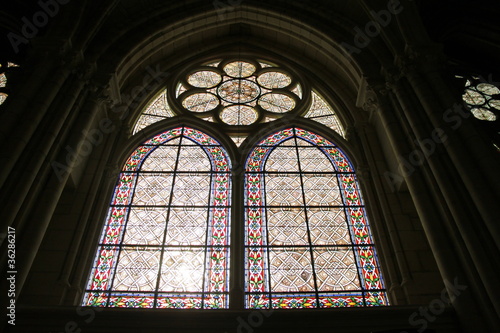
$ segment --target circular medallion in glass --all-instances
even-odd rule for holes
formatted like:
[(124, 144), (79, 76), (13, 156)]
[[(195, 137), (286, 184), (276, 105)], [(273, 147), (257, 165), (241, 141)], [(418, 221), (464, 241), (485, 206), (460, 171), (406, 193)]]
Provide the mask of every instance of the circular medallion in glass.
[(270, 93), (271, 94), (266, 94), (261, 97), (258, 102), (261, 107), (266, 110), (271, 112), (278, 113), (283, 113), (288, 112), (295, 108), (295, 104), (296, 104), (294, 99), (284, 94), (280, 94)]
[(223, 122), (230, 125), (249, 125), (254, 123), (258, 119), (258, 114), (255, 109), (251, 107), (243, 105), (233, 105), (228, 107), (227, 107), (221, 112), (220, 117)]
[(188, 110), (194, 112), (205, 112), (210, 111), (216, 108), (219, 104), (219, 99), (215, 95), (208, 93), (197, 93), (187, 97), (183, 100), (182, 105)]
[(188, 77), (188, 83), (194, 87), (201, 88), (212, 88), (219, 84), (222, 79), (221, 75), (213, 71), (208, 71), (199, 71), (192, 74)]
[(463, 96), (463, 100), (467, 103), (471, 105), (480, 105), (484, 104), (486, 100), (485, 99), (483, 95), (473, 90), (469, 89), (467, 89), (464, 94)]
[(231, 62), (224, 66), (224, 70), (229, 76), (237, 78), (243, 78), (247, 77), (251, 75), (256, 71), (256, 67), (252, 64), (247, 62), (241, 61), (237, 61), (235, 62)]
[(268, 89), (284, 88), (290, 85), (292, 81), (290, 77), (288, 75), (278, 72), (266, 72), (259, 76), (257, 80), (260, 85)]
[(260, 87), (254, 82), (248, 80), (237, 79), (231, 80), (225, 82), (220, 85), (217, 91), (220, 97), (225, 101), (232, 103), (248, 103), (256, 99), (260, 94)]
[(496, 115), (492, 112), (486, 109), (482, 108), (473, 108), (475, 109), (471, 109), (471, 111), (475, 118), (486, 121), (494, 121), (497, 119)]
[(499, 89), (495, 86), (491, 84), (486, 83), (482, 83), (477, 85), (477, 90), (485, 94), (490, 95), (500, 94), (500, 89)]

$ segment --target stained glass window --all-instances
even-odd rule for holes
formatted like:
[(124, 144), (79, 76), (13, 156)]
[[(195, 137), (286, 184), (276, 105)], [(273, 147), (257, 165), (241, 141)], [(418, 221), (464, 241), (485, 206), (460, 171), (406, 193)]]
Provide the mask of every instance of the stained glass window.
[(299, 128), (289, 128), (271, 135), (259, 143), (250, 154), (246, 162), (245, 187), (245, 308), (271, 309), (353, 307), (388, 305), (388, 303), (375, 249), (364, 206), (354, 170), (349, 160), (339, 147), (318, 135)]
[(496, 152), (500, 152), (500, 89), (497, 82), (494, 82), (492, 76), (487, 77), (472, 75), (463, 76), (457, 75), (456, 78), (461, 80), (464, 85), (462, 99), (466, 109), (473, 115), (474, 124), (478, 127), (479, 131), (485, 140), (490, 142)]
[(316, 121), (334, 130), (343, 137), (345, 137), (344, 129), (339, 120), (337, 116), (333, 110), (323, 98), (317, 93), (313, 91), (312, 94), (312, 103), (305, 117)]
[(169, 105), (167, 101), (166, 92), (164, 91), (150, 103), (148, 105), (142, 113), (136, 123), (134, 127), (133, 134), (135, 134), (141, 130), (155, 123), (160, 121), (175, 116)]
[(195, 66), (178, 87), (176, 97), (185, 110), (195, 113), (208, 113), (212, 115), (216, 122), (231, 126), (247, 126), (247, 132), (251, 130), (250, 125), (257, 124), (270, 116), (274, 119), (279, 118), (285, 113), (289, 113), (297, 109), (297, 104), (302, 98), (302, 91), (299, 83), (295, 82), (292, 77), (285, 69), (266, 63), (248, 59), (249, 60), (224, 61)]
[(231, 179), (230, 175), (231, 165), (224, 148), (214, 139), (202, 132), (188, 127), (179, 127), (158, 134), (135, 149), (122, 168), (111, 202), (96, 254), (90, 278), (86, 289), (83, 305), (105, 307), (204, 309), (220, 309), (228, 307), (229, 275), (229, 230)]
[(474, 117), (480, 120), (495, 122), (500, 114), (500, 89), (494, 85), (479, 78), (472, 78), (466, 81), (466, 88), (462, 97), (469, 108)]
[[(231, 137), (239, 137), (235, 142), (239, 146), (249, 134), (254, 133), (259, 124), (271, 122), (289, 115), (297, 115), (311, 119), (332, 129), (344, 137), (344, 129), (336, 113), (320, 94), (311, 90), (304, 90), (304, 83), (288, 70), (281, 66), (260, 60), (250, 59), (238, 60), (224, 59), (198, 64), (186, 70), (173, 80), (170, 90), (176, 93), (170, 97), (165, 89), (160, 95), (147, 105), (134, 125), (132, 134), (162, 120), (180, 115), (188, 116), (219, 124), (231, 129)], [(310, 93), (312, 102), (309, 107), (305, 105), (306, 98)]]

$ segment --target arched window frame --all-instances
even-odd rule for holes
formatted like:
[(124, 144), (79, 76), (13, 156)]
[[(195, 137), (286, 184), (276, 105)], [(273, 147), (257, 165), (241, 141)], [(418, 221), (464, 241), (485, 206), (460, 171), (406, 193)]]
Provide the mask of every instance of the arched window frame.
[[(171, 87), (175, 86), (176, 78), (174, 78), (173, 83), (171, 81), (166, 92), (156, 93), (156, 97), (149, 102), (147, 109), (153, 107), (157, 110), (161, 110), (161, 116), (155, 112), (149, 115), (160, 116), (155, 121), (147, 122), (143, 122), (142, 127), (138, 129), (137, 125), (141, 120), (141, 115), (130, 128), (134, 128), (133, 134), (141, 137), (150, 136), (145, 133), (152, 133), (153, 128), (161, 129), (171, 123), (176, 123), (175, 119), (182, 116), (182, 123), (195, 128), (209, 128), (213, 127), (207, 119), (202, 120), (193, 118), (193, 122), (189, 120), (185, 111), (176, 111), (180, 107), (177, 105), (172, 105), (168, 102), (175, 98), (176, 91)], [(322, 128), (321, 132), (326, 133), (332, 132), (326, 137), (337, 138), (344, 137), (345, 133), (344, 129), (336, 114), (331, 108), (330, 103), (317, 91), (312, 89), (308, 83), (303, 86), (311, 90), (303, 93), (311, 95), (304, 100), (303, 106), (302, 104), (299, 118), (304, 118), (299, 123), (311, 124), (313, 128)], [(286, 117), (273, 121), (267, 121), (257, 126), (256, 124), (252, 130), (258, 133), (242, 133), (249, 138), (244, 142), (235, 140), (234, 131), (229, 135), (219, 132), (216, 128), (212, 128), (209, 132), (214, 133), (213, 137), (225, 143), (225, 147), (234, 151), (240, 151), (236, 154), (241, 158), (241, 154), (251, 148), (249, 143), (257, 138), (264, 131), (268, 131), (274, 127), (283, 125), (294, 126), (294, 122), (290, 117)], [(379, 288), (373, 292), (382, 292), (372, 300), (366, 291), (356, 302), (351, 302), (349, 297), (343, 299), (339, 298), (336, 302), (331, 303), (333, 307), (354, 306), (367, 306), (388, 305), (385, 289)], [(239, 308), (240, 306), (244, 307), (244, 293), (235, 296), (233, 292), (230, 298), (238, 302), (231, 301), (231, 307)], [(307, 106), (315, 103), (328, 110), (324, 113), (319, 115), (305, 108)], [(243, 280), (244, 276), (243, 269), (232, 267), (236, 274), (232, 270), (231, 275), (235, 284), (234, 278)], [(333, 121), (328, 121), (333, 127), (314, 118), (325, 118), (333, 117)], [(237, 239), (235, 240), (243, 247), (243, 240)], [(234, 141), (237, 147), (232, 147), (230, 138)], [(250, 308), (254, 307), (247, 303), (245, 307)], [(204, 123), (204, 126), (197, 126), (197, 124)], [(159, 105), (155, 105), (158, 101), (162, 101)], [(235, 289), (240, 287), (239, 281)], [(299, 125), (305, 128), (310, 126)], [(181, 76), (186, 74), (179, 74), (177, 78)], [(240, 158), (236, 157), (236, 161)], [(342, 138), (341, 141), (345, 142)]]
[[(200, 131), (187, 127), (178, 127), (163, 132), (146, 141), (134, 150), (125, 163), (114, 191), (108, 214), (107, 220), (102, 233), (84, 298), (83, 305), (105, 307), (174, 308), (211, 308), (215, 309), (228, 307), (228, 293), (229, 245), (230, 195), (231, 179), (230, 175), (231, 165), (226, 152), (217, 141)], [(209, 219), (207, 226), (207, 239), (204, 247), (206, 259), (210, 266), (205, 263), (203, 289), (192, 293), (185, 292), (169, 293), (162, 293), (157, 289), (137, 294), (132, 291), (124, 291), (114, 290), (112, 285), (123, 244), (123, 240), (135, 194), (137, 182), (141, 174), (141, 166), (156, 149), (176, 138), (185, 138), (200, 146), (209, 156), (211, 163), (210, 205), (207, 206)], [(170, 244), (164, 242), (160, 246), (161, 250)], [(174, 173), (178, 172), (176, 164)], [(168, 210), (173, 207), (169, 203)]]
[[(245, 168), (245, 207), (246, 220), (245, 227), (246, 271), (245, 300), (247, 308), (279, 308), (283, 309), (298, 308), (320, 308), (388, 305), (388, 302), (375, 248), (354, 167), (343, 151), (336, 145), (317, 134), (297, 127), (291, 127), (274, 133), (257, 144), (249, 155)], [(303, 140), (322, 151), (332, 164), (333, 173), (342, 187), (338, 188), (342, 202), (339, 207), (345, 211), (345, 221), (349, 229), (350, 244), (344, 244), (355, 257), (356, 269), (360, 285), (358, 290), (319, 290), (315, 269), (311, 269), (315, 286), (308, 291), (278, 292), (273, 291), (269, 255), (273, 250), (268, 240), (269, 228), (266, 218), (269, 214), (266, 198), (265, 174), (272, 174), (265, 170), (265, 165), (271, 153), (285, 141), (296, 140), (295, 149), (298, 155), (301, 148), (297, 143), (297, 139)], [(318, 245), (311, 241), (310, 226), (306, 218), (305, 222), (308, 236), (307, 245), (302, 247), (311, 251), (310, 264), (314, 267), (316, 261), (313, 254), (314, 249), (324, 248), (332, 250), (338, 247), (338, 244)], [(304, 203), (302, 214), (311, 207)], [(304, 173), (301, 171), (293, 174), (303, 177)], [(305, 191), (303, 183), (300, 191)], [(297, 154), (299, 166), (301, 160)], [(285, 205), (278, 207), (287, 209)]]

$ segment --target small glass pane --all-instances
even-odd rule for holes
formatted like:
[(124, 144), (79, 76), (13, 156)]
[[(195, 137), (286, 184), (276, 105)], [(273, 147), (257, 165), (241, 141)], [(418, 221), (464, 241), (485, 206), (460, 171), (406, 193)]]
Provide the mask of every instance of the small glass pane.
[(166, 226), (167, 210), (163, 208), (149, 208), (134, 207), (130, 211), (123, 243), (130, 245), (136, 244), (139, 245), (160, 245), (163, 243), (163, 239)]
[(248, 125), (252, 124), (256, 121), (258, 117), (258, 113), (252, 108), (247, 106), (241, 105), (234, 105), (225, 108), (221, 113), (220, 117), (223, 122), (230, 125)]
[(137, 133), (143, 129), (153, 124), (161, 121), (168, 118), (160, 116), (152, 116), (143, 114), (138, 120), (133, 131), (133, 135)]
[(188, 146), (185, 144), (193, 143), (189, 140), (185, 139), (183, 141), (183, 146), (180, 151), (179, 154), (178, 171), (207, 171), (211, 170), (211, 163), (209, 157), (204, 149), (199, 146)]
[(255, 83), (249, 80), (230, 80), (223, 83), (217, 90), (220, 97), (224, 100), (231, 103), (248, 103), (256, 99), (260, 94), (260, 90), (259, 86)]
[(7, 99), (8, 95), (4, 93), (0, 93), (0, 104), (5, 103), (3, 102)]
[(298, 97), (302, 99), (303, 95), (302, 88), (300, 84), (297, 84), (295, 88), (291, 90), (293, 91), (292, 92), (298, 96)]
[(142, 164), (141, 171), (152, 171), (165, 172), (174, 170), (178, 152), (178, 147), (174, 145), (180, 140), (173, 140), (168, 143), (173, 146), (161, 146), (155, 149)]
[(318, 287), (318, 291), (358, 290), (360, 285), (357, 268), (354, 259), (354, 255), (351, 249), (339, 248), (319, 248), (314, 251), (314, 261)]
[(165, 243), (171, 245), (204, 245), (206, 240), (207, 222), (207, 209), (205, 208), (183, 207), (185, 208), (175, 208), (170, 211), (170, 215), (168, 221), (168, 228)]
[[(297, 158), (297, 151), (294, 146), (288, 147), (279, 146), (273, 150), (266, 162), (265, 171), (272, 172), (299, 172), (299, 166)], [(293, 143), (293, 140), (287, 141)]]
[(220, 83), (222, 79), (222, 77), (217, 73), (213, 71), (199, 71), (194, 73), (188, 77), (188, 83), (195, 87), (202, 88), (210, 88), (214, 87)]
[(169, 174), (140, 174), (137, 183), (133, 200), (133, 205), (138, 205), (161, 206), (168, 205), (171, 191), (172, 180), (173, 176)]
[(279, 208), (270, 208), (268, 211), (268, 215), (269, 245), (307, 245), (308, 243), (307, 226), (304, 211), (300, 208), (293, 208), (281, 207)]
[(264, 109), (271, 112), (278, 113), (283, 113), (291, 111), (295, 107), (295, 103), (294, 99), (288, 96), (283, 94), (278, 94), (273, 93), (269, 94), (264, 94), (259, 100), (259, 105)]
[(304, 147), (299, 150), (299, 155), (302, 172), (330, 172), (333, 170), (333, 166), (331, 162), (325, 154), (320, 150), (316, 147)]
[(204, 65), (206, 66), (214, 67), (218, 67), (218, 66), (220, 63), (220, 61), (215, 61), (217, 62), (213, 62), (206, 64)]
[(240, 147), (242, 143), (243, 143), (246, 138), (246, 136), (231, 136), (231, 138), (238, 148), (239, 147)]
[(224, 70), (229, 76), (237, 78), (245, 78), (251, 75), (256, 71), (256, 67), (252, 64), (247, 62), (239, 61), (235, 61), (237, 62), (231, 62), (224, 66)]
[(269, 89), (284, 88), (290, 85), (292, 81), (290, 77), (288, 75), (278, 72), (266, 72), (258, 77), (258, 83), (264, 87)]
[(300, 177), (297, 175), (280, 175), (270, 174), (265, 177), (266, 195), (266, 203), (271, 206), (275, 205), (280, 206), (299, 206), (303, 205), (303, 201), (301, 188)]
[(350, 238), (346, 220), (345, 210), (342, 208), (308, 208), (307, 213), (311, 237), (312, 245), (345, 245), (350, 243)]
[(313, 101), (311, 106), (305, 117), (311, 119), (329, 127), (336, 131), (339, 134), (344, 137), (344, 130), (337, 116), (331, 107), (327, 104), (325, 100), (316, 93), (312, 91), (312, 97)]
[(299, 248), (295, 249), (289, 248), (284, 249), (273, 249), (269, 250), (270, 271), (271, 281), (271, 289), (275, 292), (301, 292), (314, 291), (314, 280), (309, 249), (303, 249)]
[(182, 85), (183, 84), (178, 84), (176, 91), (176, 97), (178, 97), (183, 93), (188, 90), (187, 89), (187, 88)]
[(188, 174), (178, 174), (176, 177), (174, 186), (173, 197), (171, 205), (176, 206), (207, 206), (210, 193), (210, 175), (196, 174), (192, 175)]
[(470, 110), (476, 119), (487, 121), (496, 121), (497, 118), (495, 114), (492, 112), (486, 109), (482, 108), (474, 108)]
[(119, 262), (118, 262), (114, 279), (113, 288), (114, 290), (123, 291), (154, 291), (156, 287), (159, 265), (160, 267), (160, 260), (161, 252), (159, 248), (138, 247), (126, 247), (121, 249)]
[(219, 104), (219, 100), (215, 95), (208, 93), (199, 93), (197, 94), (191, 95), (185, 98), (182, 104), (187, 110), (194, 112), (205, 112), (210, 111), (216, 108)]
[(337, 179), (335, 176), (325, 175), (313, 175), (305, 174), (303, 177), (303, 183), (306, 205), (313, 206), (329, 206), (342, 205), (342, 199), (341, 197)]
[(500, 100), (490, 100), (488, 103), (490, 107), (494, 108), (498, 110), (500, 110)]
[(495, 86), (491, 84), (485, 83), (481, 83), (476, 86), (477, 90), (483, 93), (492, 96), (490, 95), (500, 94), (500, 89), (499, 89)]
[(165, 91), (161, 94), (152, 102), (144, 109), (143, 113), (145, 114), (159, 116), (168, 117), (172, 117), (175, 115), (174, 114), (167, 102), (166, 91)]
[(465, 92), (465, 94), (463, 96), (464, 101), (469, 104), (472, 105), (481, 105), (485, 103), (487, 101), (486, 100), (483, 95), (471, 89), (467, 89)]
[(164, 251), (162, 265), (160, 275), (160, 282), (159, 291), (170, 292), (195, 292), (203, 289), (203, 277), (204, 267), (205, 249), (187, 248), (175, 249), (173, 248), (169, 248)]

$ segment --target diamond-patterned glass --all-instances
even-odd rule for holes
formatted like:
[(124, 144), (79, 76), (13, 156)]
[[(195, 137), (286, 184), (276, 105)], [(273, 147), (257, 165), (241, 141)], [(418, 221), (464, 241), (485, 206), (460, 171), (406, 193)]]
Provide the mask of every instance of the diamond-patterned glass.
[(203, 132), (187, 127), (179, 127), (161, 133), (153, 137), (134, 150), (126, 162), (115, 189), (83, 302), (87, 306), (146, 308), (192, 308), (219, 309), (228, 307), (229, 277), (229, 239), (231, 167), (227, 154), (218, 142)]
[(388, 304), (373, 242), (356, 177), (350, 161), (338, 147), (321, 136), (299, 128), (288, 128), (264, 138), (250, 153), (246, 162), (245, 201), (246, 208), (245, 251), (245, 304), (246, 308), (271, 309), (319, 308), (375, 306)]

